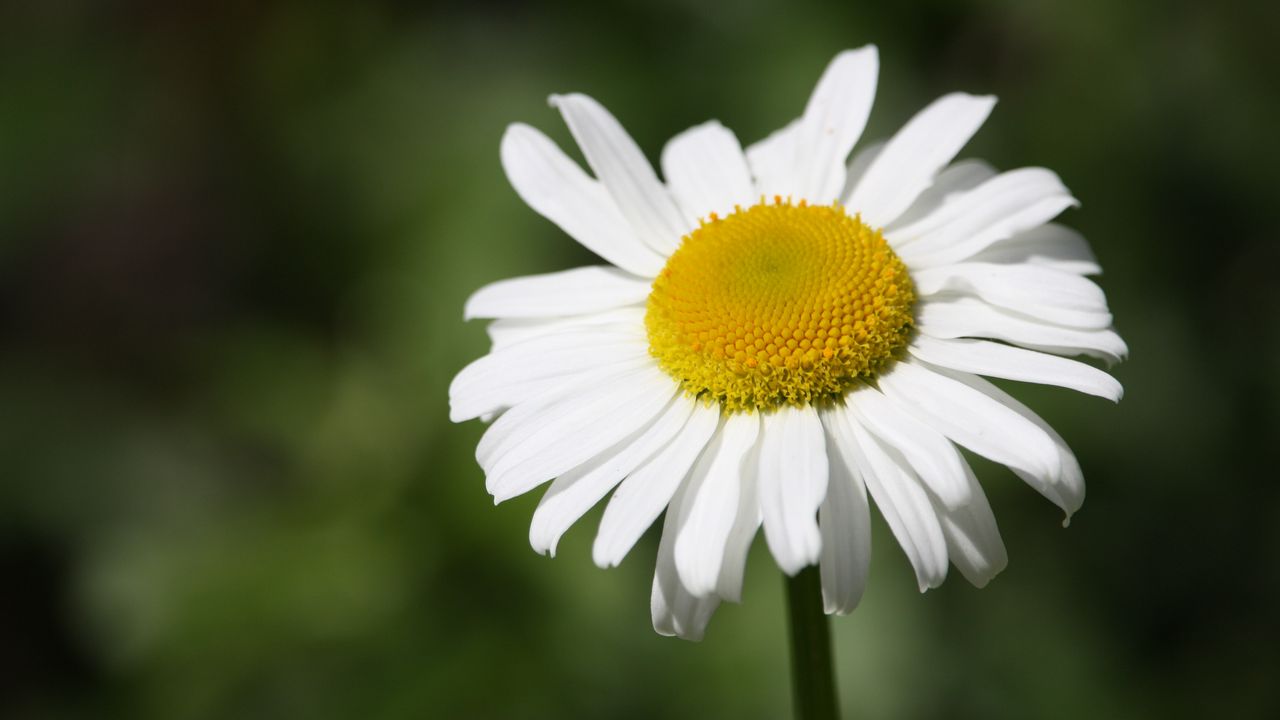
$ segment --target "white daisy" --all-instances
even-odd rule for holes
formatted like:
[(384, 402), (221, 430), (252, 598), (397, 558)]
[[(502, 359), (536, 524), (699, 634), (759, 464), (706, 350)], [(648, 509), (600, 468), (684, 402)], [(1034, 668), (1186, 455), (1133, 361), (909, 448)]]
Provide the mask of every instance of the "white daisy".
[(501, 142), (501, 163), (523, 201), (611, 264), (491, 283), (468, 299), (466, 318), (491, 318), (492, 351), (460, 372), (450, 387), (452, 420), (495, 419), (476, 450), (497, 503), (552, 481), (533, 517), (529, 539), (537, 551), (553, 554), (561, 534), (613, 489), (593, 547), (595, 563), (617, 566), (649, 526), (666, 510), (651, 597), (655, 630), (698, 640), (720, 600), (739, 601), (747, 551), (760, 526), (776, 562), (788, 575), (819, 563), (827, 613), (849, 613), (863, 592), (870, 554), (869, 493), (914, 567), (921, 591), (941, 584), (950, 564), (980, 587), (1006, 566), (1006, 554), (992, 511), (958, 445), (1006, 466), (1071, 516), (1085, 496), (1080, 466), (1063, 440), (1036, 414), (978, 375), (1061, 386), (1114, 400), (1123, 392), (1111, 375), (1065, 356), (1089, 355), (1112, 363), (1127, 354), (1100, 288), (1085, 276), (1101, 272), (1082, 236), (1050, 220), (1077, 202), (1052, 171), (1036, 167), (998, 173), (980, 160), (952, 161), (990, 113), (996, 99), (959, 93), (941, 97), (910, 120), (894, 137), (851, 154), (872, 106), (879, 68), (875, 46), (840, 53), (825, 70), (800, 119), (743, 151), (734, 133), (713, 120), (673, 137), (660, 156), (665, 184), (615, 118), (593, 99), (577, 94), (552, 96), (594, 173), (593, 179), (542, 133), (523, 124), (510, 125)]

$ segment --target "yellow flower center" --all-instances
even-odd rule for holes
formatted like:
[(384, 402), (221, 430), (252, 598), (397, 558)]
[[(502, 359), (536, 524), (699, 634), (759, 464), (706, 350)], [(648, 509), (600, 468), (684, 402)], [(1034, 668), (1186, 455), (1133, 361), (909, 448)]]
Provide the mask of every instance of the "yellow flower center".
[(905, 266), (880, 234), (838, 206), (813, 206), (775, 198), (722, 218), (713, 215), (685, 238), (656, 280), (648, 300), (645, 320), (652, 356), (688, 393), (717, 402), (729, 412), (773, 409), (785, 404), (802, 405), (840, 396), (866, 379), (871, 379), (906, 345), (913, 322), (914, 289)]

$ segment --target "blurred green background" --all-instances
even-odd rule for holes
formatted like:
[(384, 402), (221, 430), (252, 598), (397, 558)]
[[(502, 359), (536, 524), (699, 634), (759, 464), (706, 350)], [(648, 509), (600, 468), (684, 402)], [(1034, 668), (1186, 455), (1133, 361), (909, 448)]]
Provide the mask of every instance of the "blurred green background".
[(1012, 559), (1008, 571), (980, 592), (958, 577), (921, 597), (903, 556), (878, 518), (869, 590), (859, 611), (834, 622), (840, 687), (849, 718), (1280, 717), (1280, 706), (1280, 372), (1280, 247), (1275, 211), (1280, 180), (1277, 3), (1133, 2), (707, 3), (683, 0), (543, 4), (298, 2), (31, 2), (0, 5), (0, 717), (18, 718), (781, 718), (789, 712), (781, 581), (761, 541), (753, 550), (744, 604), (722, 607), (701, 645), (659, 637), (649, 627), (652, 532), (618, 570), (596, 570), (588, 556), (598, 510), (570, 532), (554, 561), (529, 550), (526, 529), (539, 493), (493, 508), (472, 453), (483, 426), (447, 422), (449, 378), (487, 347), (482, 326), (460, 321), (463, 299), (485, 281), (591, 263), (591, 256), (517, 200), (498, 166), (498, 140), (507, 122), (529, 121), (568, 147), (568, 134), (544, 97), (559, 90), (591, 92), (620, 117), (653, 159), (669, 135), (715, 116), (750, 143), (797, 115), (825, 63), (840, 49), (877, 42), (884, 68), (868, 137), (884, 137), (935, 96), (956, 89), (1000, 95), (1001, 104), (964, 156), (1056, 169), (1084, 203), (1065, 220), (1088, 235), (1107, 272), (1101, 280), (1134, 358), (1115, 370), (1128, 392), (1120, 406), (1056, 389), (1017, 388), (1076, 448), (1091, 485), (1084, 510), (1062, 531), (1058, 511), (1003, 469), (980, 466)]

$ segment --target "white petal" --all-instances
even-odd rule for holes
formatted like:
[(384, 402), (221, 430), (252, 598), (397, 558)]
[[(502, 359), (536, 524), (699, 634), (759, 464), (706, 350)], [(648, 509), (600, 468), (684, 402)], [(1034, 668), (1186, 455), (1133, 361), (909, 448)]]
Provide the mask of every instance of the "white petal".
[(544, 403), (535, 400), (518, 406), (503, 414), (490, 428), (477, 447), (477, 458), (487, 474), (486, 487), (498, 502), (517, 496), (575, 467), (608, 448), (654, 418), (678, 390), (677, 385), (657, 367), (650, 364)]
[(964, 577), (977, 587), (983, 587), (1006, 567), (1008, 559), (1006, 549), (1000, 536), (996, 521), (986, 497), (967, 463), (963, 463), (967, 481), (970, 486), (971, 502), (961, 508), (950, 508), (935, 500), (935, 506), (947, 544), (950, 559)]
[(906, 264), (913, 269), (959, 262), (998, 242), (1050, 221), (1064, 210), (1079, 204), (1053, 172), (1042, 168), (1023, 168), (998, 175), (967, 192), (958, 195), (943, 203), (934, 213), (893, 233), (897, 243), (895, 248)]
[(933, 429), (896, 405), (875, 388), (865, 387), (849, 394), (845, 399), (849, 409), (862, 424), (887, 445), (896, 449), (932, 491), (949, 507), (958, 507), (970, 502), (970, 487), (965, 478), (962, 459), (950, 441)]
[(759, 472), (760, 504), (766, 540), (780, 568), (788, 575), (794, 575), (806, 566), (817, 563), (821, 553), (821, 536), (816, 515), (827, 491), (828, 467), (823, 430), (816, 411), (810, 407), (798, 408), (787, 405), (763, 416)]
[(755, 193), (745, 156), (736, 136), (718, 122), (712, 121), (690, 129), (672, 138), (663, 150), (661, 161), (663, 173), (672, 192), (690, 224), (694, 226), (700, 220), (706, 220), (712, 212), (727, 217), (737, 206), (748, 207), (755, 203)]
[(798, 119), (763, 139), (746, 148), (746, 157), (755, 181), (756, 195), (771, 199), (776, 196), (785, 196), (792, 192), (797, 183), (795, 177), (795, 149), (800, 120)]
[(940, 339), (951, 339), (964, 337), (993, 338), (1024, 347), (1062, 355), (1090, 355), (1113, 363), (1122, 359), (1128, 354), (1127, 344), (1111, 329), (1101, 330), (1067, 328), (1047, 323), (995, 307), (980, 299), (964, 297), (922, 301), (918, 306), (916, 324), (920, 332)]
[(878, 54), (875, 46), (869, 45), (859, 49), (842, 52), (835, 57), (824, 72), (808, 102), (795, 136), (794, 173), (795, 186), (791, 191), (797, 200), (804, 199), (816, 204), (827, 204), (837, 199), (845, 181), (845, 161), (864, 128), (874, 100), (878, 71)]
[(718, 406), (708, 406), (693, 399), (677, 398), (677, 402), (688, 402), (695, 406), (686, 424), (667, 446), (634, 470), (617, 489), (605, 509), (593, 548), (593, 560), (601, 567), (617, 566), (667, 505), (717, 428), (720, 414)]
[(1055, 324), (1088, 329), (1104, 329), (1112, 325), (1112, 314), (1108, 311), (1105, 294), (1094, 282), (1077, 274), (1035, 265), (1007, 265), (973, 262), (966, 262), (916, 270), (911, 273), (918, 294), (924, 297), (948, 293), (961, 293), (974, 295), (992, 304)]
[(893, 243), (897, 242), (895, 230), (909, 226), (934, 214), (945, 204), (954, 202), (957, 197), (982, 184), (997, 174), (993, 167), (981, 160), (971, 159), (953, 163), (939, 173), (928, 188), (924, 190), (908, 209), (885, 228), (886, 237)]
[(532, 338), (563, 331), (596, 329), (612, 331), (616, 329), (633, 328), (639, 337), (648, 337), (644, 325), (645, 309), (642, 305), (614, 309), (598, 313), (565, 317), (543, 318), (517, 318), (499, 319), (490, 323), (486, 329), (495, 350)]
[(861, 214), (864, 221), (873, 227), (884, 226), (896, 219), (932, 182), (938, 171), (953, 159), (986, 119), (995, 103), (995, 97), (955, 93), (941, 97), (912, 118), (888, 143), (853, 190), (846, 205), (852, 210)]
[(1013, 380), (1065, 387), (1118, 402), (1124, 392), (1119, 382), (1103, 371), (1078, 361), (989, 341), (966, 339), (943, 340), (920, 334), (915, 337), (908, 349), (912, 355), (931, 364), (961, 371)]
[(616, 266), (640, 276), (655, 277), (663, 267), (664, 258), (645, 245), (636, 235), (605, 188), (591, 178), (542, 133), (526, 125), (514, 124), (509, 126), (502, 139), (500, 150), (502, 165), (512, 186), (527, 205), (551, 221), (584, 246)]
[(1016, 474), (1047, 498), (1063, 509), (1066, 514), (1063, 525), (1067, 525), (1072, 514), (1080, 508), (1086, 495), (1082, 471), (1076, 457), (1062, 437), (1046, 422), (1023, 404), (984, 379), (967, 373), (951, 371), (941, 368), (932, 369), (968, 386), (1008, 408), (1035, 425), (1049, 437), (1055, 446), (1060, 472), (1050, 475), (1039, 475), (1013, 467)]
[(530, 543), (536, 551), (554, 556), (558, 542), (565, 531), (638, 466), (665, 447), (682, 428), (692, 411), (695, 403), (682, 395), (674, 399), (667, 409), (650, 424), (640, 429), (594, 458), (556, 478), (547, 490), (533, 515), (530, 530)]
[(972, 256), (971, 260), (980, 262), (1014, 264), (1028, 263), (1083, 275), (1096, 275), (1101, 273), (1101, 268), (1088, 243), (1080, 233), (1063, 225), (1049, 223), (1017, 234), (1003, 241), (999, 241)]
[(593, 313), (645, 302), (651, 289), (652, 281), (606, 266), (587, 266), (559, 272), (501, 280), (482, 287), (467, 300), (464, 311), (465, 319), (479, 318), (560, 316)]
[(888, 372), (879, 376), (879, 385), (887, 397), (907, 409), (955, 442), (993, 461), (1043, 477), (1056, 477), (1060, 470), (1060, 463), (1054, 442), (1044, 431), (1012, 409), (948, 375), (911, 359), (899, 362)]
[[(495, 451), (501, 448), (533, 418), (557, 404), (580, 395), (584, 389), (600, 389), (628, 375), (653, 367), (652, 358), (640, 360), (624, 361), (579, 372), (568, 382), (549, 383), (542, 391), (507, 409), (500, 409), (481, 415), (483, 422), (493, 422), (481, 438), (476, 448), (477, 461), (483, 468), (492, 461)], [(507, 418), (497, 423), (495, 418)]]
[(721, 600), (715, 595), (700, 598), (693, 595), (682, 585), (676, 567), (674, 552), (677, 537), (687, 518), (687, 513), (683, 514), (676, 509), (685, 504), (683, 496), (687, 487), (682, 487), (673, 499), (665, 519), (657, 556), (651, 596), (651, 615), (655, 631), (666, 636), (677, 636), (687, 640), (699, 641), (704, 637), (707, 624)]
[[(1029, 197), (1036, 199), (1046, 196), (1069, 195), (1069, 191), (1054, 172), (1036, 167), (1021, 168), (997, 174), (979, 161), (967, 161), (953, 166), (939, 175), (938, 182), (953, 169), (971, 162), (981, 169), (971, 176), (978, 182), (967, 182), (928, 203), (927, 190), (912, 208), (911, 217), (905, 214), (890, 225), (899, 243), (908, 244), (919, 242), (946, 229), (957, 221), (1010, 197), (1015, 199)], [(928, 205), (928, 212), (916, 213), (924, 208)]]
[(726, 417), (723, 426), (698, 460), (689, 476), (688, 518), (681, 528), (675, 547), (676, 564), (682, 584), (695, 596), (703, 597), (716, 591), (725, 556), (726, 545), (735, 522), (741, 492), (743, 460), (755, 442), (759, 432), (760, 420), (755, 414), (735, 414)]
[(851, 158), (846, 169), (845, 184), (840, 193), (839, 197), (843, 200), (847, 199), (854, 188), (887, 144), (885, 140), (878, 140), (863, 145)]
[(551, 96), (550, 103), (559, 109), (587, 160), (639, 237), (651, 248), (665, 257), (675, 250), (681, 238), (690, 228), (639, 148), (615, 118), (595, 100), (587, 96), (576, 94)]
[(506, 345), (474, 361), (457, 374), (449, 387), (451, 420), (459, 422), (502, 410), (533, 398), (563, 383), (578, 381), (584, 373), (625, 363), (632, 365), (648, 357), (648, 341), (627, 326), (604, 325), (588, 329), (571, 328), (529, 338)]
[(829, 614), (848, 614), (857, 607), (865, 589), (871, 554), (870, 514), (865, 485), (856, 460), (857, 448), (843, 438), (847, 434), (838, 427), (838, 421), (830, 417), (830, 410), (819, 413), (824, 425), (830, 470), (830, 478), (826, 497), (819, 511), (819, 525), (822, 536), (822, 552), (820, 563), (825, 612)]
[(850, 448), (868, 490), (916, 573), (920, 592), (939, 586), (946, 578), (948, 557), (945, 538), (928, 495), (913, 475), (904, 459), (894, 450), (883, 445), (845, 408), (836, 407), (830, 415), (835, 421), (830, 426), (839, 433), (839, 445)]
[(740, 602), (745, 573), (745, 566), (750, 548), (762, 522), (759, 495), (759, 479), (761, 442), (759, 436), (742, 462), (740, 489), (732, 527), (725, 543), (724, 558), (717, 580), (715, 594), (722, 599), (734, 602)]

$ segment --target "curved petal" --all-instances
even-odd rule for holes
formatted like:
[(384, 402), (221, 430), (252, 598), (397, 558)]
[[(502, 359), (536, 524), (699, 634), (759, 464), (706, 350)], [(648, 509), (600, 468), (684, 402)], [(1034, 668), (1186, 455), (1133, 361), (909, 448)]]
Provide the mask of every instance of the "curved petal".
[(717, 596), (695, 597), (681, 583), (675, 562), (674, 551), (677, 538), (687, 520), (687, 511), (683, 513), (677, 509), (685, 505), (684, 498), (686, 487), (682, 486), (673, 499), (665, 519), (657, 556), (651, 595), (651, 616), (655, 631), (664, 636), (676, 636), (696, 642), (703, 639), (707, 625), (720, 600)]
[(824, 72), (809, 100), (796, 132), (795, 139), (793, 178), (796, 184), (790, 191), (798, 199), (805, 199), (816, 204), (827, 204), (837, 199), (845, 181), (845, 161), (865, 127), (874, 100), (879, 66), (877, 49), (873, 44), (856, 50), (844, 51), (835, 57)]
[(780, 568), (788, 575), (794, 575), (806, 566), (817, 563), (821, 554), (821, 536), (816, 515), (827, 491), (828, 463), (822, 426), (816, 411), (811, 407), (799, 408), (787, 405), (762, 416), (759, 473), (760, 506), (766, 540)]
[(1068, 208), (1079, 204), (1053, 172), (1042, 168), (1024, 168), (1003, 173), (944, 203), (932, 214), (894, 232), (897, 242), (895, 248), (909, 267), (915, 269), (959, 262), (998, 242), (1048, 222)]
[(865, 387), (849, 394), (846, 399), (847, 406), (861, 424), (887, 445), (897, 450), (928, 487), (949, 507), (960, 507), (970, 502), (970, 487), (965, 479), (962, 459), (951, 442), (942, 435), (889, 400), (877, 388)]
[(904, 459), (894, 450), (882, 444), (845, 408), (837, 407), (832, 414), (843, 434), (841, 444), (854, 449), (854, 457), (868, 490), (915, 571), (921, 592), (940, 585), (946, 578), (948, 557), (945, 537), (928, 495), (913, 475)]
[(464, 306), (464, 319), (476, 318), (569, 316), (598, 312), (645, 302), (651, 289), (652, 281), (638, 277), (609, 266), (586, 266), (565, 271), (507, 279), (488, 284), (471, 295)]
[(740, 490), (732, 526), (725, 544), (724, 559), (717, 579), (715, 594), (722, 599), (733, 602), (740, 602), (745, 573), (745, 568), (749, 550), (762, 522), (759, 493), (760, 458), (761, 444), (758, 440), (748, 452), (742, 463)]
[(1018, 233), (1007, 239), (997, 242), (968, 258), (974, 261), (990, 263), (1019, 264), (1025, 263), (1083, 275), (1101, 275), (1101, 268), (1088, 243), (1080, 233), (1063, 225), (1049, 223)]
[(1127, 356), (1128, 348), (1122, 338), (1112, 330), (1082, 329), (1061, 327), (994, 307), (978, 298), (958, 297), (941, 300), (931, 300), (918, 304), (916, 325), (920, 332), (941, 339), (972, 337), (997, 339), (1027, 348), (1062, 355), (1084, 354), (1115, 363)]
[(1060, 472), (1061, 465), (1054, 442), (1043, 430), (1006, 405), (997, 401), (950, 376), (912, 359), (898, 362), (891, 371), (880, 376), (879, 384), (885, 395), (955, 442), (993, 461), (1043, 477), (1056, 477)]
[(662, 270), (665, 259), (642, 242), (636, 235), (605, 188), (590, 177), (542, 133), (526, 125), (513, 123), (505, 132), (500, 145), (501, 162), (511, 184), (523, 201), (588, 249), (615, 265), (639, 276), (654, 277)]
[(1006, 407), (1037, 427), (1052, 441), (1057, 457), (1059, 472), (1047, 475), (1037, 474), (1018, 468), (1012, 468), (1017, 475), (1043, 495), (1063, 509), (1066, 514), (1063, 525), (1068, 525), (1072, 514), (1080, 509), (1084, 499), (1085, 489), (1082, 471), (1076, 457), (1062, 437), (1046, 422), (1023, 404), (984, 379), (967, 373), (951, 371), (941, 368), (932, 368), (937, 372), (953, 379), (979, 392)]
[(841, 190), (839, 196), (842, 200), (846, 199), (874, 161), (884, 149), (888, 141), (882, 140), (878, 140), (865, 144), (850, 159), (846, 171), (844, 186)]
[(743, 461), (756, 441), (759, 431), (760, 421), (756, 415), (735, 414), (725, 417), (723, 426), (705, 450), (689, 476), (688, 515), (675, 542), (675, 560), (681, 582), (686, 589), (697, 597), (704, 597), (716, 591), (725, 557), (726, 546), (735, 523), (741, 493)]
[(667, 506), (717, 428), (720, 416), (719, 409), (689, 398), (678, 398), (677, 402), (689, 401), (694, 407), (686, 424), (667, 446), (640, 465), (622, 482), (606, 506), (593, 547), (593, 561), (600, 567), (617, 566)]
[(848, 614), (857, 607), (865, 589), (871, 554), (870, 512), (864, 481), (856, 461), (858, 450), (852, 441), (844, 439), (848, 433), (839, 426), (839, 421), (831, 417), (831, 411), (824, 410), (819, 413), (824, 427), (830, 467), (830, 478), (826, 497), (819, 511), (819, 525), (822, 535), (822, 550), (820, 565), (825, 612), (829, 614)]
[(912, 275), (918, 295), (925, 297), (948, 293), (972, 294), (992, 304), (1055, 324), (1087, 329), (1105, 329), (1113, 323), (1103, 290), (1090, 280), (1077, 274), (1035, 265), (1005, 265), (989, 263), (966, 262), (916, 270)]
[(797, 119), (747, 148), (746, 155), (755, 183), (756, 195), (760, 197), (771, 198), (775, 196), (785, 196), (791, 193), (797, 184), (795, 173), (795, 152), (800, 120)]
[(477, 458), (486, 472), (488, 489), (498, 502), (517, 496), (575, 467), (608, 448), (653, 419), (676, 393), (679, 387), (651, 362), (638, 368), (544, 402), (534, 400), (511, 409), (495, 421), (477, 447)]
[(531, 338), (505, 346), (472, 362), (455, 376), (449, 388), (451, 421), (459, 422), (495, 412), (531, 399), (561, 384), (577, 381), (583, 373), (614, 366), (633, 366), (639, 361), (648, 359), (648, 345), (643, 336), (608, 325), (586, 330), (573, 328)]
[(943, 206), (954, 202), (961, 195), (975, 188), (993, 177), (997, 174), (994, 168), (983, 160), (970, 159), (953, 163), (940, 172), (933, 181), (902, 214), (885, 228), (886, 237), (892, 243), (899, 242), (896, 230), (907, 227), (933, 215)]
[(747, 207), (753, 204), (755, 193), (745, 155), (735, 135), (715, 120), (690, 129), (672, 138), (663, 150), (661, 161), (663, 173), (671, 190), (692, 226), (714, 214), (726, 216), (734, 211), (736, 206)]
[(690, 228), (639, 148), (617, 120), (595, 100), (585, 95), (575, 93), (566, 95), (552, 95), (550, 103), (560, 110), (571, 132), (593, 170), (641, 239), (651, 248), (665, 257), (675, 250), (681, 238)]
[(938, 171), (953, 159), (986, 119), (995, 103), (995, 97), (953, 93), (940, 98), (912, 118), (888, 143), (853, 189), (846, 204), (852, 210), (861, 214), (864, 222), (873, 227), (883, 227), (901, 215), (932, 182)]
[(694, 401), (680, 395), (654, 420), (599, 455), (556, 478), (543, 496), (533, 516), (530, 528), (530, 542), (535, 551), (554, 556), (559, 539), (579, 519), (639, 465), (663, 449), (684, 426), (694, 407)]
[(492, 322), (485, 328), (495, 351), (526, 340), (555, 333), (576, 330), (625, 331), (631, 328), (639, 338), (647, 338), (644, 324), (645, 308), (641, 306), (631, 306), (595, 313), (573, 316), (545, 318), (503, 318)]
[(994, 517), (985, 494), (966, 461), (964, 467), (971, 490), (972, 501), (961, 508), (948, 508), (939, 503), (935, 504), (947, 544), (949, 557), (952, 563), (970, 583), (979, 588), (983, 587), (1007, 566), (1008, 556)]
[(921, 334), (916, 336), (907, 349), (914, 356), (933, 365), (960, 371), (1012, 380), (1065, 387), (1118, 402), (1123, 394), (1123, 388), (1112, 376), (1103, 371), (1081, 362), (1043, 353), (989, 341), (970, 339), (942, 340)]

